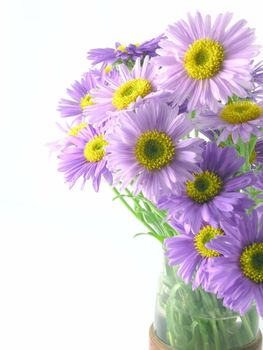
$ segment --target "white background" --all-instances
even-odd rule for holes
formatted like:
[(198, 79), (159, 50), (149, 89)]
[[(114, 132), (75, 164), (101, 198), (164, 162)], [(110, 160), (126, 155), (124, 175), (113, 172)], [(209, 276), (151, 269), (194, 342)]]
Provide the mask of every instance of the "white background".
[(148, 328), (153, 319), (155, 290), (162, 262), (162, 252), (159, 244), (149, 237), (133, 238), (134, 233), (142, 232), (143, 228), (119, 203), (111, 201), (113, 194), (105, 185), (96, 195), (89, 185), (82, 192), (78, 186), (69, 191), (63, 180), (63, 176), (56, 171), (57, 163), (55, 157), (50, 159), (45, 144), (56, 139), (59, 135), (54, 123), (59, 119), (56, 110), (58, 100), (65, 95), (65, 89), (87, 69), (86, 51), (90, 48), (111, 46), (117, 41), (127, 44), (131, 42), (141, 42), (163, 32), (167, 25), (185, 17), (187, 11), (216, 14), (227, 10), (235, 12), (235, 19), (246, 18), (251, 26), (257, 29), (258, 42), (263, 44), (263, 31), (261, 1), (188, 1), (166, 0), (162, 1), (138, 0), (84, 0), (65, 1), (59, 0), (1, 0), (0, 5), (0, 121), (0, 338), (0, 350), (35, 350), (66, 350), (81, 349), (147, 350)]

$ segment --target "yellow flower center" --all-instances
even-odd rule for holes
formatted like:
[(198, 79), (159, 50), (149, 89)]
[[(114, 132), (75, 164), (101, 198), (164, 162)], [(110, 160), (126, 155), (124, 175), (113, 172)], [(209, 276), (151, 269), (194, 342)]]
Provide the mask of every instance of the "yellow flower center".
[(111, 66), (113, 65), (108, 65), (104, 68), (104, 72), (107, 74), (111, 71), (113, 67)]
[(240, 266), (242, 271), (245, 276), (251, 280), (256, 283), (263, 283), (263, 242), (259, 242), (261, 243), (254, 243), (251, 245), (246, 247), (243, 251), (240, 257)]
[(260, 106), (255, 103), (251, 101), (245, 100), (240, 100), (228, 104), (224, 107), (220, 113), (220, 115), (221, 119), (222, 119), (230, 124), (238, 124), (257, 119), (257, 118), (261, 116), (263, 112), (263, 110)]
[(205, 172), (198, 174), (194, 174), (194, 181), (187, 181), (186, 184), (186, 191), (188, 196), (196, 202), (202, 204), (208, 202), (212, 199), (221, 191), (223, 183), (220, 177), (214, 173), (213, 172), (205, 171)]
[(136, 100), (139, 96), (143, 98), (151, 92), (152, 92), (152, 87), (151, 83), (147, 80), (145, 79), (139, 78), (137, 79), (133, 79), (126, 82), (119, 87), (115, 92), (113, 96), (112, 103), (115, 108), (116, 106), (116, 109), (121, 110), (127, 108), (131, 103), (136, 101)]
[(83, 129), (87, 127), (87, 123), (83, 122), (79, 124), (70, 129), (69, 133), (67, 134), (70, 136), (78, 136), (78, 133)]
[(93, 105), (95, 103), (92, 100), (91, 95), (87, 94), (85, 96), (81, 98), (80, 103), (80, 105), (83, 111), (87, 106)]
[(87, 142), (87, 143), (84, 149), (84, 155), (87, 161), (93, 163), (98, 162), (103, 159), (106, 153), (104, 148), (108, 145), (108, 142), (104, 139), (103, 135), (98, 135), (94, 137), (94, 138)]
[(126, 46), (124, 45), (119, 45), (116, 49), (116, 51), (122, 51), (120, 52), (128, 53), (126, 49)]
[(171, 162), (175, 154), (175, 149), (172, 138), (165, 133), (155, 130), (144, 132), (138, 139), (135, 146), (135, 156), (138, 162), (150, 171), (156, 170), (160, 170)]
[(206, 257), (217, 257), (221, 254), (214, 250), (206, 248), (205, 244), (209, 242), (214, 238), (219, 235), (224, 235), (223, 231), (221, 229), (212, 227), (213, 226), (205, 226), (196, 234), (194, 240), (194, 244), (197, 250), (200, 254), (201, 256)]
[(134, 45), (135, 47), (139, 47), (140, 45), (140, 43), (135, 43)]
[(222, 45), (218, 42), (207, 38), (194, 41), (189, 47), (184, 56), (184, 66), (189, 76), (194, 79), (200, 80), (210, 78), (216, 75), (221, 69), (225, 56), (224, 49)]

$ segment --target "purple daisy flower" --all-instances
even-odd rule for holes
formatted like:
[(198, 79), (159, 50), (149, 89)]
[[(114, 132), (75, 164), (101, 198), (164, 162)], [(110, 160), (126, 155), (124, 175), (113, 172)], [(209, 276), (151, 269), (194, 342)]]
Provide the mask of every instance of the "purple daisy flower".
[(134, 67), (131, 72), (124, 64), (118, 66), (119, 72), (118, 76), (112, 79), (105, 77), (106, 85), (98, 84), (97, 88), (92, 90), (92, 100), (94, 101), (94, 105), (87, 107), (85, 113), (88, 114), (90, 122), (96, 124), (106, 121), (112, 116), (116, 115), (124, 110), (132, 110), (144, 102), (154, 99), (157, 100), (161, 99), (166, 101), (171, 98), (170, 93), (162, 90), (158, 90), (156, 83), (156, 77), (158, 73), (158, 68), (149, 61), (148, 55), (141, 66), (139, 57), (136, 61)]
[(95, 65), (101, 63), (108, 65), (108, 64), (112, 64), (119, 60), (126, 61), (130, 59), (134, 60), (138, 57), (142, 59), (144, 56), (148, 56), (152, 57), (156, 56), (156, 51), (159, 46), (159, 41), (165, 37), (162, 33), (161, 35), (157, 37), (147, 41), (141, 43), (131, 44), (127, 46), (123, 45), (119, 42), (115, 43), (115, 48), (101, 48), (93, 49), (89, 50), (87, 54), (87, 58), (92, 61), (92, 64)]
[(109, 146), (107, 147), (108, 157), (108, 165), (114, 176), (116, 183), (121, 182), (123, 189), (132, 183), (134, 194), (136, 195), (141, 192), (149, 199), (155, 201), (159, 196), (161, 192), (180, 187), (187, 179), (192, 179), (192, 173), (199, 170), (196, 163), (200, 161), (203, 141), (199, 139), (191, 139), (178, 141), (191, 131), (193, 127), (191, 121), (183, 114), (178, 115), (178, 108), (172, 108), (163, 103), (151, 101), (141, 106), (135, 111), (129, 111), (123, 112), (119, 121), (112, 132), (108, 136)]
[(242, 97), (247, 97), (247, 91), (253, 87), (251, 80), (251, 58), (258, 54), (258, 47), (252, 44), (255, 39), (254, 30), (245, 27), (246, 21), (242, 20), (228, 28), (228, 26), (232, 18), (232, 14), (228, 13), (219, 15), (212, 26), (211, 21), (211, 17), (207, 15), (203, 18), (198, 11), (194, 19), (189, 13), (188, 18), (188, 23), (182, 20), (174, 24), (169, 26), (166, 32), (167, 39), (161, 40), (159, 45), (162, 48), (156, 51), (161, 56), (153, 58), (157, 65), (162, 67), (162, 74), (160, 84), (163, 88), (174, 90), (177, 96), (177, 101), (180, 105), (187, 98), (189, 110), (198, 109), (205, 105), (215, 112), (218, 107), (218, 101), (227, 102), (229, 96), (236, 95)]
[(218, 143), (226, 140), (230, 135), (234, 143), (237, 143), (239, 136), (245, 143), (250, 140), (251, 135), (262, 136), (262, 131), (259, 129), (263, 127), (263, 102), (257, 103), (250, 100), (237, 100), (220, 107), (218, 112), (207, 112), (202, 114), (196, 118), (196, 127), (202, 130), (214, 130), (221, 129), (221, 133), (217, 140)]
[(75, 81), (71, 89), (67, 89), (67, 92), (71, 99), (61, 99), (58, 109), (61, 113), (61, 117), (77, 117), (78, 120), (82, 118), (84, 109), (88, 106), (93, 104), (90, 93), (91, 89), (96, 87), (97, 83), (96, 79), (97, 73), (96, 74), (90, 71), (90, 72), (85, 73), (80, 82), (79, 81)]
[[(97, 83), (95, 89), (98, 88), (99, 85), (108, 85), (108, 84), (106, 80), (107, 79), (113, 80), (120, 75), (117, 69), (112, 65), (108, 65), (105, 64), (101, 65), (100, 69), (93, 70), (93, 72), (96, 72), (96, 79)], [(92, 94), (92, 91), (91, 92)]]
[(262, 165), (263, 163), (263, 141), (262, 139), (257, 141), (253, 151), (252, 152), (250, 158), (250, 163), (256, 166), (258, 165)]
[(50, 153), (56, 152), (68, 146), (69, 146), (73, 145), (71, 141), (72, 140), (71, 136), (78, 136), (79, 132), (83, 129), (87, 127), (87, 123), (85, 122), (78, 122), (74, 121), (70, 126), (67, 122), (63, 125), (59, 124), (61, 123), (56, 123), (57, 127), (64, 133), (64, 137), (62, 137), (59, 139), (53, 142), (47, 144), (47, 145), (50, 149)]
[(57, 157), (61, 160), (58, 171), (65, 173), (65, 181), (69, 183), (71, 188), (73, 187), (78, 179), (82, 177), (83, 181), (82, 188), (83, 188), (87, 180), (91, 178), (93, 183), (93, 186), (96, 192), (99, 190), (102, 175), (111, 185), (112, 180), (112, 176), (107, 167), (107, 162), (105, 157), (106, 153), (105, 148), (108, 143), (105, 139), (104, 134), (98, 129), (93, 128), (93, 127), (89, 125), (78, 131), (77, 136), (70, 136), (69, 139), (71, 146), (66, 145), (66, 147), (61, 150), (61, 154)]
[(223, 299), (224, 306), (238, 312), (242, 315), (247, 312), (253, 302), (256, 302), (258, 312), (263, 318), (263, 231), (262, 220), (259, 220), (255, 210), (250, 216), (244, 215), (240, 221), (235, 226), (227, 223), (222, 223), (222, 227), (224, 231), (225, 235), (221, 237), (219, 236), (207, 244), (208, 249), (214, 249), (223, 256), (210, 259), (208, 271), (209, 272), (210, 286), (214, 293), (217, 293), (218, 297)]
[(115, 48), (98, 48), (89, 50), (87, 54), (87, 59), (92, 61), (92, 65), (96, 65), (100, 63), (104, 64), (105, 65), (113, 64), (120, 60), (124, 62), (130, 59), (133, 59), (133, 54), (136, 58), (141, 56), (135, 55), (136, 51), (135, 51), (134, 47), (139, 47), (140, 45), (138, 44), (126, 46), (118, 42), (115, 43)]
[(168, 211), (170, 217), (178, 220), (183, 224), (188, 233), (191, 229), (195, 232), (199, 231), (203, 220), (215, 228), (222, 219), (242, 213), (254, 203), (245, 193), (239, 191), (254, 183), (255, 179), (254, 175), (250, 172), (237, 176), (235, 175), (243, 164), (245, 159), (239, 157), (235, 149), (226, 147), (224, 148), (219, 147), (214, 143), (207, 143), (203, 155), (203, 160), (200, 165), (201, 171), (194, 173), (194, 181), (187, 181), (181, 194), (172, 193), (171, 195), (165, 196), (158, 203), (159, 208)]
[(167, 249), (166, 255), (168, 258), (169, 265), (178, 265), (180, 266), (177, 272), (186, 283), (192, 283), (193, 290), (201, 285), (206, 286), (209, 282), (207, 270), (207, 265), (210, 258), (220, 256), (217, 252), (206, 247), (206, 244), (218, 235), (223, 235), (221, 228), (216, 228), (204, 223), (203, 223), (200, 231), (195, 234), (185, 232), (183, 226), (181, 226), (180, 235), (165, 240), (165, 245)]
[(147, 41), (143, 42), (140, 44), (131, 44), (126, 47), (127, 51), (130, 56), (135, 61), (137, 57), (142, 58), (145, 56), (155, 57), (157, 55), (155, 51), (159, 48), (159, 44), (160, 40), (165, 38), (164, 34), (162, 34), (157, 37)]
[(89, 50), (87, 54), (87, 59), (92, 61), (92, 65), (95, 65), (101, 63), (106, 64), (104, 65), (112, 64), (120, 60), (127, 61), (130, 57), (130, 55), (128, 51), (127, 52), (127, 47), (118, 42), (115, 43), (115, 48), (98, 48)]

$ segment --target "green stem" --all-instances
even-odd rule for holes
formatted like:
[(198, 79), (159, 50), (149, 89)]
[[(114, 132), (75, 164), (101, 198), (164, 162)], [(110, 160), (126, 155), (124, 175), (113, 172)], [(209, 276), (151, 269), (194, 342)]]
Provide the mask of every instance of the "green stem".
[(211, 324), (213, 332), (214, 340), (215, 344), (215, 348), (213, 349), (218, 350), (222, 350), (222, 348), (220, 344), (220, 340), (217, 328), (216, 321), (211, 321)]
[(249, 339), (247, 340), (252, 341), (255, 337), (255, 336), (251, 328), (249, 317), (248, 315), (245, 315), (241, 317), (242, 321), (243, 324)]
[(118, 198), (124, 205), (139, 221), (152, 233), (157, 237), (160, 235), (146, 222), (140, 217), (137, 214), (134, 210), (128, 203), (121, 194), (115, 187), (113, 187), (113, 191), (118, 197)]
[(238, 145), (240, 153), (240, 155), (244, 157), (245, 159), (245, 163), (242, 168), (243, 172), (246, 172), (250, 170), (251, 168), (250, 160), (251, 156), (252, 153), (255, 147), (257, 141), (257, 137), (252, 136), (249, 142), (245, 143), (240, 139), (239, 140)]
[(139, 196), (134, 197), (132, 193), (126, 188), (125, 191), (129, 197), (133, 200), (135, 207), (135, 212), (137, 207), (142, 216), (144, 220), (144, 221), (149, 222), (153, 228), (154, 226), (156, 233), (157, 231), (162, 238), (168, 237), (172, 237), (178, 234), (165, 220), (166, 220), (166, 213), (167, 212), (158, 210), (152, 203), (152, 202), (148, 200), (141, 194), (137, 195)]
[(194, 336), (193, 338), (194, 342), (198, 342), (199, 343), (197, 349), (202, 348), (202, 350), (210, 350), (211, 348), (209, 342), (209, 332), (207, 326), (207, 322), (203, 321), (205, 320), (199, 319), (198, 321), (193, 318), (193, 321), (191, 322), (195, 322), (194, 321), (198, 323), (198, 327), (200, 338), (201, 339), (195, 339), (196, 337)]

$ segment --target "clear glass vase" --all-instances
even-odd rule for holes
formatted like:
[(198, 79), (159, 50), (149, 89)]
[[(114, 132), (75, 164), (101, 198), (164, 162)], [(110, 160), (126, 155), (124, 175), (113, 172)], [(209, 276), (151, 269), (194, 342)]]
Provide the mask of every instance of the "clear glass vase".
[[(157, 295), (154, 325), (155, 335), (161, 343), (167, 345), (167, 349), (186, 350), (217, 350), (246, 349), (261, 350), (261, 334), (259, 328), (259, 317), (254, 305), (243, 317), (223, 306), (221, 300), (218, 300), (214, 294), (204, 292), (201, 288), (193, 291), (190, 284), (185, 284), (177, 275), (176, 268), (169, 266), (165, 260), (164, 270), (161, 276)], [(160, 346), (155, 346), (150, 349), (166, 349), (166, 347)]]

